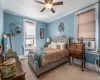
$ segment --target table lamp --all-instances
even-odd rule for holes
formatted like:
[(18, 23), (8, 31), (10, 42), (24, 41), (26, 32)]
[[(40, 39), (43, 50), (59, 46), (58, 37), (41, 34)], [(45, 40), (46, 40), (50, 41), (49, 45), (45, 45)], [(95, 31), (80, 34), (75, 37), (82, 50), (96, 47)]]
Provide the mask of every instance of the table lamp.
[(50, 39), (48, 37), (47, 40), (48, 44), (50, 41)]

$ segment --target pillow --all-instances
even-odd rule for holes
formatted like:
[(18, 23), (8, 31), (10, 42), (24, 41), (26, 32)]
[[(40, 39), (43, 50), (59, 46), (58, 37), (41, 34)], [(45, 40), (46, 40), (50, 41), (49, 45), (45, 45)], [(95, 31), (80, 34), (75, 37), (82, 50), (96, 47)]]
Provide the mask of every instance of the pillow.
[(66, 43), (62, 43), (58, 42), (57, 44), (61, 46), (60, 47), (61, 50), (66, 49)]
[(58, 44), (57, 43), (57, 48), (55, 49), (60, 49), (60, 45)]
[(52, 42), (51, 45), (51, 46), (53, 49), (57, 49), (57, 43)]
[(53, 46), (50, 44), (49, 43), (48, 48), (51, 48)]
[(50, 43), (48, 47), (50, 48), (57, 49), (57, 43), (53, 42), (51, 42), (51, 45)]
[(51, 45), (56, 44), (58, 43), (52, 42), (51, 41)]
[(54, 42), (50, 42), (52, 43), (47, 46), (50, 48), (52, 48), (52, 45), (56, 44)]

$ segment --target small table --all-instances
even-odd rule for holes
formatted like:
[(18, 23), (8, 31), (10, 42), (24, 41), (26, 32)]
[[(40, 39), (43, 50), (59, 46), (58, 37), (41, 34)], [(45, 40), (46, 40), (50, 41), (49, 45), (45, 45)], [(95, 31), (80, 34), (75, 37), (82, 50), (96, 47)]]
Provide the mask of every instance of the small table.
[(25, 75), (26, 71), (25, 73), (23, 69), (22, 70), (21, 62), (18, 60), (16, 60), (16, 71), (15, 75), (9, 78), (3, 79), (0, 80), (25, 80)]
[[(82, 64), (82, 72), (84, 67), (85, 69), (85, 63), (86, 59), (85, 61), (85, 55), (84, 51), (85, 47), (83, 43), (71, 43), (69, 50), (70, 57), (72, 57), (72, 61), (73, 63), (73, 58), (75, 58), (81, 60)], [(71, 61), (71, 60), (70, 59), (70, 61)]]
[(1, 67), (2, 65), (2, 70), (3, 78), (8, 78), (14, 76), (16, 73), (16, 63), (15, 58), (10, 58), (5, 61), (4, 60), (2, 64)]

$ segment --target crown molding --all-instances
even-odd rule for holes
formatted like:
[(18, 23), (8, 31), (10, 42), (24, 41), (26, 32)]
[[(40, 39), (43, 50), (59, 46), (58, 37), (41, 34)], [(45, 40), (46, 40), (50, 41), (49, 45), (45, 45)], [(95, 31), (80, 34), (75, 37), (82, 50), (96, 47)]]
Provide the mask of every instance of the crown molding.
[[(58, 17), (59, 16), (56, 17), (54, 17), (50, 20), (51, 19), (47, 20), (43, 21), (45, 20), (42, 20), (36, 19), (31, 17), (20, 14), (16, 13), (12, 11), (7, 10), (3, 10), (4, 12), (18, 16), (28, 19), (37, 21), (45, 23), (50, 23), (54, 21), (64, 17), (68, 15), (76, 12), (86, 8), (95, 4), (99, 2), (99, 1), (99, 0), (92, 3), (85, 6), (81, 7), (77, 9), (75, 9), (71, 11), (64, 14), (60, 14), (62, 15)], [(3, 7), (2, 0), (1, 2), (1, 3)]]
[(97, 1), (92, 3), (85, 6), (81, 7), (77, 9), (75, 9), (62, 15), (53, 19), (47, 22), (50, 23), (54, 21), (64, 17), (68, 15), (76, 12), (86, 8), (94, 5), (99, 3), (99, 0)]
[(8, 13), (16, 16), (20, 16), (20, 17), (34, 21), (36, 21), (44, 23), (49, 23), (41, 20), (40, 20), (27, 16), (16, 13), (9, 10), (4, 10), (5, 13)]

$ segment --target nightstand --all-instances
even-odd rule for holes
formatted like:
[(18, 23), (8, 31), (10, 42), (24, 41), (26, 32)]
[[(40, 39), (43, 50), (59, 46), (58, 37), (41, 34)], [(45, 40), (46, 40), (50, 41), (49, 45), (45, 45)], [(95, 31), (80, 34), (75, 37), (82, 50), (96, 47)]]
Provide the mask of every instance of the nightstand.
[(75, 58), (81, 60), (82, 64), (82, 70), (83, 72), (83, 68), (85, 67), (85, 55), (84, 51), (85, 47), (83, 43), (71, 43), (69, 50), (70, 57), (72, 57), (72, 59)]

